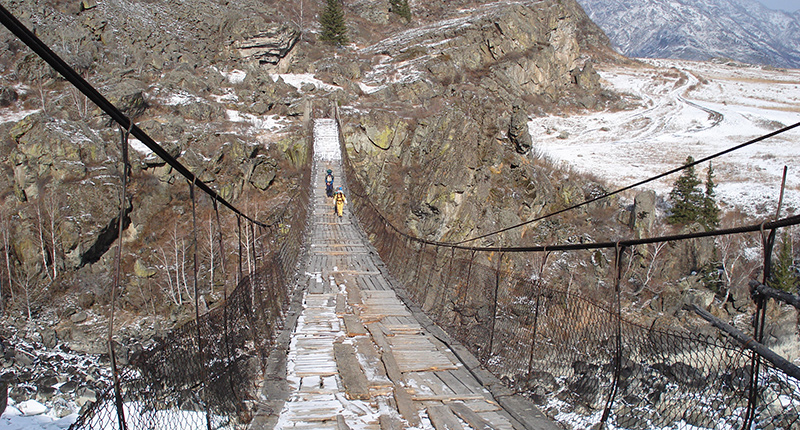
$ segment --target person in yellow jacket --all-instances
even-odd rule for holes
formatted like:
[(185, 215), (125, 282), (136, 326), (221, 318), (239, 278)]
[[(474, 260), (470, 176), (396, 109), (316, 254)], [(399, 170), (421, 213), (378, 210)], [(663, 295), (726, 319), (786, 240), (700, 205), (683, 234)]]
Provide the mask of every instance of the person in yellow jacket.
[(343, 191), (342, 187), (339, 187), (334, 195), (334, 205), (335, 213), (341, 218), (343, 215), (343, 208), (347, 201)]

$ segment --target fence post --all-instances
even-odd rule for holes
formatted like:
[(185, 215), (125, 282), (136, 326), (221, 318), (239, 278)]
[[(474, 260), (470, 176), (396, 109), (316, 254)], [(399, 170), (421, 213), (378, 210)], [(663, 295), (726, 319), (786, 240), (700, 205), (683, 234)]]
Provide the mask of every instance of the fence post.
[(498, 294), (500, 282), (500, 272), (503, 255), (503, 253), (499, 253), (497, 265), (495, 275), (495, 285), (493, 297), (492, 316), (490, 334), (490, 339), (488, 351), (488, 355), (486, 359), (487, 363), (492, 356), (495, 333), (495, 328), (497, 316), (498, 300)]
[(421, 302), (419, 303), (420, 307), (424, 309), (424, 306), (427, 301), (428, 293), (430, 290), (429, 286), (431, 282), (431, 278), (435, 270), (438, 254), (439, 246), (434, 246), (434, 255), (433, 260), (429, 269), (427, 279), (425, 283), (422, 287), (423, 287), (423, 292), (424, 294)]
[(242, 234), (241, 219), (241, 215), (237, 214), (238, 242), (238, 268), (236, 284), (238, 285), (243, 279), (242, 258)]
[[(468, 291), (471, 278), (471, 273), (476, 251), (474, 249), (471, 254), (470, 261), (468, 267), (467, 277), (463, 286), (463, 290), (460, 295), (460, 300), (459, 307), (462, 308), (466, 305)], [(463, 319), (463, 311), (459, 312), (460, 321), (459, 325), (462, 326), (459, 328), (463, 329), (464, 322)]]
[(541, 264), (538, 278), (532, 283), (536, 293), (536, 299), (534, 315), (534, 321), (531, 339), (531, 344), (528, 367), (528, 378), (530, 378), (532, 371), (533, 362), (538, 326), (538, 321), (540, 306), (540, 300), (542, 295), (540, 286), (544, 268), (547, 260), (550, 254), (545, 248)]
[[(745, 415), (743, 429), (751, 429), (755, 419), (757, 405), (758, 375), (760, 372), (760, 356), (753, 350), (751, 357), (751, 369), (750, 380), (748, 386), (748, 404)], [(756, 309), (753, 320), (754, 332), (753, 338), (759, 343), (763, 343), (763, 335), (765, 323), (766, 309), (767, 300), (762, 294), (758, 294), (751, 291), (751, 295), (756, 305)], [(772, 229), (767, 235), (762, 222), (761, 233), (764, 263), (763, 265), (762, 284), (766, 285), (770, 279), (771, 273), (771, 259), (775, 237), (776, 237), (776, 230)]]
[(423, 286), (420, 285), (420, 273), (422, 266), (422, 262), (424, 254), (427, 244), (423, 243), (418, 252), (418, 260), (413, 283), (414, 287), (412, 294), (415, 300), (419, 305), (420, 301), (420, 295), (424, 290)]
[[(445, 304), (447, 301), (447, 294), (450, 290), (450, 287), (453, 285), (452, 280), (452, 276), (453, 262), (455, 258), (454, 254), (455, 252), (455, 247), (451, 247), (451, 254), (447, 276), (445, 280), (443, 280), (444, 284), (442, 290), (442, 294), (439, 295), (441, 310), (444, 311), (445, 309)], [(440, 311), (440, 316), (444, 317), (444, 313)], [(441, 320), (444, 321), (444, 318)]]
[(121, 257), (122, 237), (127, 197), (127, 179), (129, 171), (128, 150), (128, 137), (130, 132), (130, 128), (126, 131), (120, 128), (122, 159), (123, 163), (121, 177), (122, 187), (122, 192), (118, 222), (118, 229), (117, 246), (115, 258), (115, 268), (114, 281), (112, 287), (112, 295), (108, 334), (108, 345), (112, 371), (115, 399), (115, 406), (117, 413), (118, 423), (121, 430), (126, 430), (127, 428), (116, 357), (113, 344), (113, 331), (117, 290), (118, 292), (121, 267)]
[(621, 369), (622, 350), (621, 333), (621, 285), (622, 265), (621, 260), (625, 251), (625, 247), (620, 245), (618, 241), (615, 247), (615, 311), (612, 315), (616, 322), (614, 368), (614, 372), (612, 386), (600, 421), (604, 427), (610, 415), (617, 392), (619, 384)]
[(196, 197), (195, 192), (196, 176), (190, 183), (190, 196), (192, 203), (192, 229), (193, 267), (193, 282), (196, 332), (198, 349), (198, 355), (201, 371), (201, 400), (205, 408), (206, 426), (208, 430), (212, 430), (210, 415), (207, 384), (207, 373), (202, 336), (199, 303), (198, 274), (197, 268), (198, 264), (197, 239), (196, 206)]
[(537, 287), (536, 295), (536, 299), (535, 306), (533, 327), (532, 331), (530, 352), (529, 357), (528, 370), (527, 375), (530, 379), (532, 371), (534, 355), (538, 325), (538, 321), (540, 305), (540, 300), (542, 295), (540, 290)]

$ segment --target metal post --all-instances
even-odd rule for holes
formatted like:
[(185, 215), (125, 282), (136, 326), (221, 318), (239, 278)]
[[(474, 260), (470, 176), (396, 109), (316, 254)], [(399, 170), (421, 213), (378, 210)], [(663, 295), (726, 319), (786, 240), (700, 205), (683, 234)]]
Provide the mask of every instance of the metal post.
[(425, 250), (427, 245), (424, 243), (418, 252), (418, 262), (413, 284), (415, 286), (413, 294), (416, 300), (419, 301), (421, 290), (425, 291), (424, 290), (424, 286), (420, 286), (420, 273), (422, 266), (422, 262)]
[(490, 339), (488, 351), (488, 355), (486, 359), (487, 363), (493, 352), (493, 348), (495, 332), (495, 328), (497, 316), (498, 300), (498, 295), (500, 283), (500, 271), (503, 257), (503, 253), (499, 253), (497, 265), (495, 274), (496, 274), (493, 302), (492, 312), (492, 316), (490, 334)]
[(112, 292), (111, 308), (109, 320), (108, 336), (107, 340), (112, 370), (115, 399), (115, 405), (117, 413), (119, 427), (123, 430), (127, 429), (117, 363), (116, 356), (113, 344), (113, 332), (117, 292), (119, 288), (121, 265), (122, 235), (124, 228), (124, 219), (127, 200), (127, 179), (129, 172), (128, 149), (128, 137), (131, 129), (126, 131), (120, 128), (122, 159), (123, 163), (121, 176), (122, 188), (122, 192), (118, 222), (118, 229), (117, 246), (115, 258), (115, 271)]
[(528, 377), (530, 378), (532, 371), (533, 361), (536, 342), (536, 338), (538, 329), (538, 321), (540, 306), (540, 300), (542, 296), (541, 289), (541, 281), (543, 274), (544, 267), (549, 256), (549, 252), (545, 251), (540, 267), (539, 275), (537, 280), (533, 282), (533, 287), (535, 288), (536, 296), (536, 301), (534, 315), (534, 321), (531, 339), (531, 344), (528, 367)]
[[(760, 372), (760, 357), (754, 350), (751, 355), (751, 369), (750, 380), (748, 386), (748, 404), (745, 415), (743, 429), (750, 429), (755, 419), (755, 413), (757, 405), (758, 381), (758, 375)], [(770, 230), (768, 234), (764, 229), (762, 224), (761, 234), (763, 251), (763, 265), (762, 284), (767, 284), (770, 278), (771, 272), (771, 257), (776, 233), (775, 229)], [(753, 320), (754, 330), (754, 338), (758, 343), (763, 343), (763, 334), (765, 323), (766, 307), (767, 301), (763, 295), (759, 294), (752, 294), (752, 290), (751, 293), (756, 305), (756, 309)]]
[(201, 399), (205, 407), (206, 423), (207, 430), (212, 430), (208, 400), (207, 380), (207, 372), (203, 346), (199, 304), (198, 271), (197, 233), (196, 210), (196, 200), (195, 189), (196, 177), (190, 183), (190, 196), (192, 203), (192, 217), (193, 237), (192, 241), (193, 255), (193, 283), (194, 293), (195, 321), (198, 351), (198, 356), (200, 363), (202, 384)]
[[(470, 261), (468, 267), (467, 277), (464, 284), (463, 289), (460, 295), (460, 304), (459, 304), (462, 309), (466, 306), (467, 296), (469, 290), (469, 286), (471, 278), (471, 273), (476, 251), (474, 249), (471, 254)], [(459, 312), (460, 322), (461, 329), (463, 330), (464, 323), (463, 316), (463, 311)]]
[(529, 357), (528, 370), (527, 375), (530, 379), (532, 371), (536, 340), (538, 325), (538, 320), (540, 305), (541, 293), (537, 288), (534, 316), (533, 330), (532, 331), (530, 352)]
[(612, 386), (608, 396), (601, 420), (602, 425), (605, 426), (610, 415), (614, 400), (618, 389), (621, 370), (622, 349), (621, 334), (621, 283), (622, 267), (621, 260), (626, 249), (617, 243), (615, 250), (615, 270), (616, 274), (615, 285), (615, 312), (612, 317), (616, 320), (614, 371)]
[(238, 241), (238, 265), (237, 280), (236, 284), (238, 285), (243, 280), (242, 257), (242, 237), (241, 216), (237, 214)]

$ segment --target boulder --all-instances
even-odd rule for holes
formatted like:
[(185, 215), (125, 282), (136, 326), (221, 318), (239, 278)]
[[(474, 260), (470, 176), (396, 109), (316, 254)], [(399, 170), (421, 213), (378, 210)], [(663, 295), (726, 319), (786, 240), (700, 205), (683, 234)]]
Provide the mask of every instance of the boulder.
[(11, 105), (17, 101), (19, 96), (16, 91), (12, 88), (3, 86), (4, 87), (0, 87), (0, 107), (7, 107)]
[(656, 193), (652, 189), (638, 193), (635, 197), (630, 222), (630, 226), (634, 231), (636, 239), (649, 236), (651, 230), (656, 217)]
[(153, 268), (149, 268), (145, 266), (141, 259), (137, 259), (134, 265), (134, 273), (137, 277), (142, 278), (149, 278), (154, 276), (157, 274), (157, 270)]
[(77, 312), (70, 317), (70, 319), (73, 323), (78, 324), (85, 322), (88, 318), (88, 314), (83, 311), (79, 311), (81, 312)]
[(82, 407), (89, 402), (93, 403), (97, 401), (97, 394), (94, 390), (87, 387), (81, 387), (76, 391), (75, 401), (78, 406)]
[(241, 57), (245, 59), (250, 60), (262, 65), (276, 65), (291, 52), (292, 49), (300, 38), (300, 33), (295, 29), (285, 24), (276, 24), (235, 42), (234, 47)]
[(515, 146), (516, 151), (520, 154), (526, 154), (531, 151), (532, 141), (528, 128), (528, 117), (524, 110), (518, 105), (514, 105), (513, 107), (511, 119), (508, 131), (509, 138)]

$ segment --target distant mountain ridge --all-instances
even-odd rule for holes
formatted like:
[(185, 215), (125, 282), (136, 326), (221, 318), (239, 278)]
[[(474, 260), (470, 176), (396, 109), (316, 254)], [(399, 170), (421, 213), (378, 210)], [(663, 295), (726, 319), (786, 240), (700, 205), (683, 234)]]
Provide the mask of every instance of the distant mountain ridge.
[(705, 60), (721, 57), (754, 64), (767, 64), (777, 67), (800, 68), (800, 11), (793, 13), (772, 10), (753, 0), (577, 0), (591, 19), (603, 29), (620, 52), (630, 57), (661, 58), (673, 58), (693, 60)]

